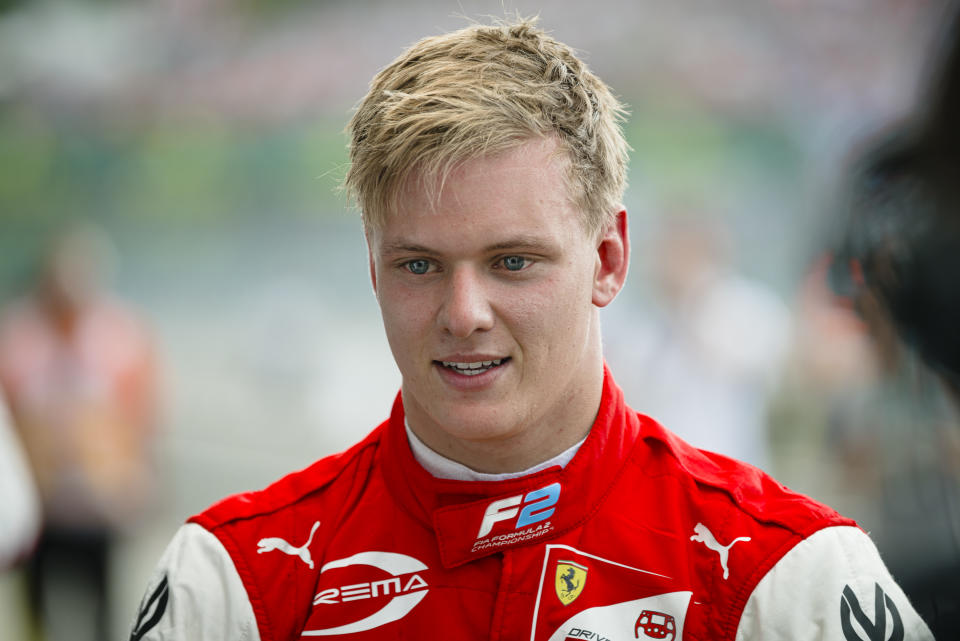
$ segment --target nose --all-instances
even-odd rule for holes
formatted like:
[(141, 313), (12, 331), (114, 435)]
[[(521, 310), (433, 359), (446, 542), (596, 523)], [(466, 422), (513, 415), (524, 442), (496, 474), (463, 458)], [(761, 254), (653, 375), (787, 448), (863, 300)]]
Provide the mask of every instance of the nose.
[(436, 320), (441, 328), (457, 338), (466, 338), (477, 331), (483, 331), (491, 329), (494, 323), (494, 315), (487, 292), (480, 276), (470, 267), (465, 266), (453, 269), (445, 285), (444, 298)]

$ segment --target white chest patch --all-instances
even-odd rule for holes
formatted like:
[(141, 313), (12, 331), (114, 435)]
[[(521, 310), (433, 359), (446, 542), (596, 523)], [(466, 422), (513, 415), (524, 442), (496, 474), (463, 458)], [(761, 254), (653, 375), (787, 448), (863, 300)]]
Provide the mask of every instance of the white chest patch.
[(586, 609), (569, 619), (550, 637), (549, 641), (568, 641), (572, 639), (586, 639), (592, 641), (617, 641), (623, 639), (651, 639), (665, 641), (678, 641), (683, 638), (684, 613), (687, 609), (692, 593), (687, 590)]

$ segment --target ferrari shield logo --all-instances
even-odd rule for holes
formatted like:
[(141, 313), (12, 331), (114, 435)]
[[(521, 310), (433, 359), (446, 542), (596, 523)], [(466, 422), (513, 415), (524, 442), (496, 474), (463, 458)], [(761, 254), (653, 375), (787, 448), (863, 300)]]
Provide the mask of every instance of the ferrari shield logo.
[(576, 599), (581, 593), (586, 582), (587, 568), (571, 561), (558, 561), (556, 571), (555, 587), (557, 596), (564, 606), (568, 605)]

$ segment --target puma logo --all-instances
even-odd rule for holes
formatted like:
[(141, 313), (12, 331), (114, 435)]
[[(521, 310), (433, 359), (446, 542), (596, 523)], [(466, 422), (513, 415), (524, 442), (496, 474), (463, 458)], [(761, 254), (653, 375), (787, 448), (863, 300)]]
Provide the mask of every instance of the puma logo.
[(276, 550), (292, 556), (298, 556), (310, 569), (314, 569), (314, 563), (310, 554), (309, 547), (312, 542), (313, 537), (321, 522), (317, 520), (313, 525), (308, 539), (305, 544), (299, 547), (295, 547), (280, 537), (266, 537), (257, 542), (258, 547), (257, 552), (259, 554)]
[(725, 546), (720, 544), (709, 529), (700, 522), (694, 528), (695, 534), (689, 538), (692, 541), (702, 542), (707, 548), (718, 553), (723, 572), (723, 579), (726, 580), (729, 576), (728, 563), (729, 552), (733, 545), (741, 541), (750, 541), (751, 537), (738, 537)]

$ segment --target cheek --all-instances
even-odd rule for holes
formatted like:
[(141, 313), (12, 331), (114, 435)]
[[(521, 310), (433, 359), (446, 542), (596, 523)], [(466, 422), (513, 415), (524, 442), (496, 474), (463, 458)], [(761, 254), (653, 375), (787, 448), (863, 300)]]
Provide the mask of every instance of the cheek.
[(394, 287), (381, 288), (378, 299), (387, 336), (395, 352), (399, 350), (408, 352), (415, 348), (413, 343), (418, 335), (427, 330), (432, 322), (429, 302), (421, 296), (416, 296), (402, 288)]
[(588, 308), (589, 309), (592, 291), (589, 284), (577, 279), (557, 277), (544, 282), (541, 287), (527, 291), (519, 296), (514, 296), (510, 305), (503, 307), (505, 316), (515, 332), (520, 338), (541, 343), (546, 351), (564, 350), (571, 347), (571, 341), (576, 341), (579, 334), (583, 333)]

